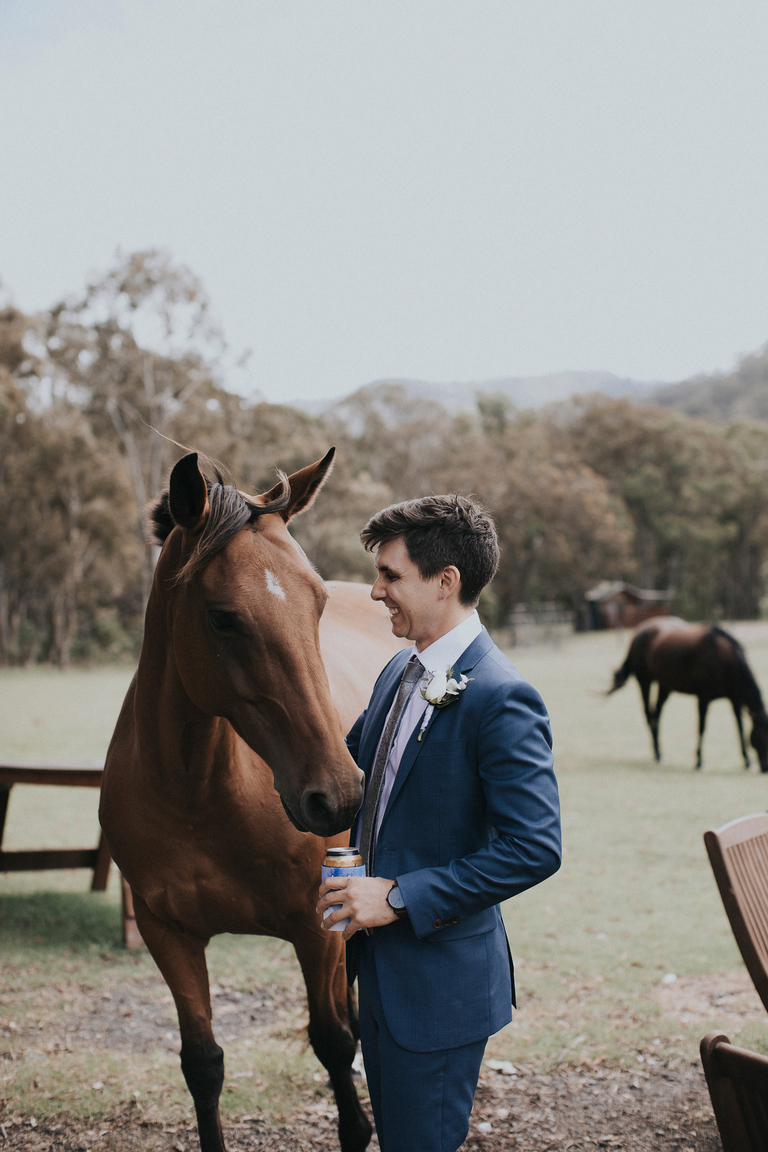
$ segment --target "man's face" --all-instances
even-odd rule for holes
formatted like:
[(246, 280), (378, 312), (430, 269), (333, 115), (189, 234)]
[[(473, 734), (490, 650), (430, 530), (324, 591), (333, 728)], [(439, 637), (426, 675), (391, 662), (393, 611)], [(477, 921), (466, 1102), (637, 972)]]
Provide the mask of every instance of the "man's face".
[(427, 581), (422, 578), (416, 565), (410, 558), (403, 538), (398, 538), (384, 544), (377, 550), (375, 561), (378, 574), (371, 592), (372, 599), (384, 602), (389, 611), (394, 635), (414, 641), (421, 651), (437, 637), (442, 616), (444, 601), (440, 594), (440, 576)]

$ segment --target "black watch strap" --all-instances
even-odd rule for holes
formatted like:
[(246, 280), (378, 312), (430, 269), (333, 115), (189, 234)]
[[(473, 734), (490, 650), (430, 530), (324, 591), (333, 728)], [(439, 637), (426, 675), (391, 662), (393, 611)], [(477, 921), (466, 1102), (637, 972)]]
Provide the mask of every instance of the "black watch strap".
[(398, 918), (404, 918), (408, 915), (403, 896), (396, 879), (394, 884), (387, 894), (387, 902)]

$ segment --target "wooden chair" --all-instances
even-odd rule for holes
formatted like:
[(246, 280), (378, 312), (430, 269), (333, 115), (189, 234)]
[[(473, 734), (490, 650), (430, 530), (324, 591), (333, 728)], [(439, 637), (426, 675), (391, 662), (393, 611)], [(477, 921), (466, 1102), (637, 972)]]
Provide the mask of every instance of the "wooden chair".
[(768, 1057), (732, 1046), (724, 1033), (712, 1032), (702, 1039), (700, 1046), (701, 1059), (724, 1152), (768, 1152)]
[(764, 1006), (768, 1011), (768, 812), (735, 819), (716, 830), (709, 830), (704, 835), (705, 844), (720, 893), (733, 933), (748, 971)]

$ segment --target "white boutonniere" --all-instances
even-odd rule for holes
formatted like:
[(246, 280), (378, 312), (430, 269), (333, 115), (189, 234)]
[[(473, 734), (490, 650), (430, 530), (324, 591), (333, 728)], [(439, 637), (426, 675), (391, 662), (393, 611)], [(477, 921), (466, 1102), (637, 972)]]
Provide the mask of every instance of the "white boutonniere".
[(465, 690), (471, 679), (462, 673), (457, 681), (452, 667), (446, 670), (433, 672), (425, 687), (420, 689), (420, 695), (428, 702), (417, 739), (421, 741), (423, 734), (435, 709), (445, 707), (458, 699), (461, 692)]

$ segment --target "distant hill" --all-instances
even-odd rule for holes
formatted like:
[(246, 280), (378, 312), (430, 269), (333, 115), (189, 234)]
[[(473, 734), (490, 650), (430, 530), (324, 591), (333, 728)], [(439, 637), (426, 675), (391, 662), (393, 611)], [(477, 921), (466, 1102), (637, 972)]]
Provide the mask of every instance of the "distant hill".
[(701, 376), (676, 384), (659, 386), (646, 398), (661, 406), (673, 408), (690, 415), (703, 417), (716, 422), (726, 422), (736, 419), (746, 419), (768, 421), (768, 344), (760, 351), (743, 358), (732, 372)]
[[(440, 384), (417, 380), (379, 380), (366, 385), (361, 391), (374, 391), (385, 385), (399, 384), (411, 397), (438, 402), (452, 414), (474, 409), (477, 393), (502, 393), (518, 408), (539, 408), (549, 403), (564, 400), (574, 394), (596, 392), (615, 397), (626, 396), (639, 401), (647, 401), (660, 385), (621, 378), (608, 372), (594, 371), (569, 371), (547, 375), (507, 378), (477, 382)], [(295, 401), (293, 405), (318, 416), (340, 405), (348, 397), (340, 397), (332, 400)]]

